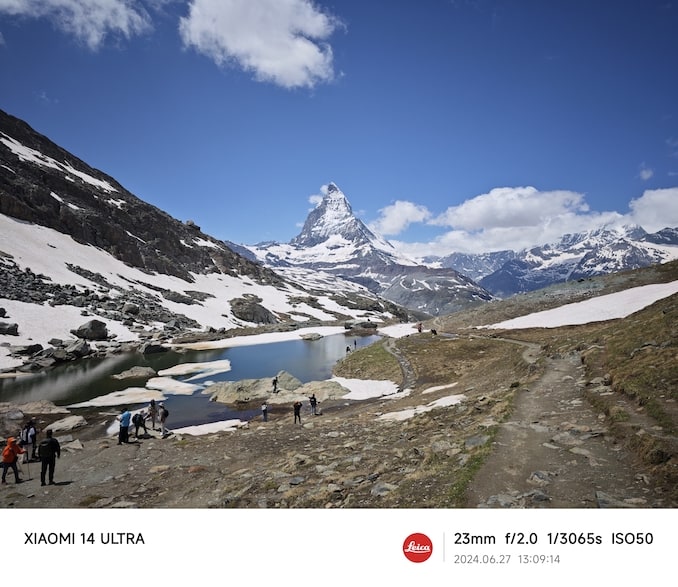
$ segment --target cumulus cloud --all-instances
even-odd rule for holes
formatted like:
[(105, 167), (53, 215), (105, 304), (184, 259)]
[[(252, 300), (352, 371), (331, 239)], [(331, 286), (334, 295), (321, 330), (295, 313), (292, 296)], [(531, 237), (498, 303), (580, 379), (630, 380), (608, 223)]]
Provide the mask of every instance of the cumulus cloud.
[(678, 187), (664, 189), (646, 190), (640, 198), (634, 199), (629, 204), (630, 211), (629, 218), (630, 222), (641, 225), (646, 231), (655, 232), (667, 227), (674, 227), (678, 226)]
[(332, 49), (326, 41), (341, 24), (335, 17), (321, 11), (309, 0), (195, 0), (191, 0), (188, 16), (181, 18), (179, 28), (183, 43), (210, 58), (218, 65), (236, 65), (252, 73), (256, 80), (270, 82), (286, 88), (312, 87), (318, 83), (330, 81), (334, 78), (333, 58)]
[(431, 218), (431, 214), (425, 206), (418, 205), (407, 201), (396, 201), (395, 203), (379, 210), (379, 218), (369, 225), (369, 228), (380, 234), (385, 236), (401, 234), (410, 224), (423, 222)]
[(640, 166), (639, 173), (639, 177), (644, 181), (646, 181), (650, 179), (654, 176), (654, 170), (646, 166), (647, 165), (643, 162)]
[(327, 195), (329, 186), (328, 184), (325, 184), (320, 187), (320, 194), (313, 194), (309, 196), (308, 201), (312, 205), (312, 209), (316, 208), (322, 201), (325, 195)]
[(477, 196), (457, 206), (450, 207), (433, 221), (432, 224), (468, 230), (489, 229), (512, 227), (526, 227), (542, 225), (564, 215), (571, 215), (589, 211), (583, 194), (564, 190), (543, 192), (529, 186), (527, 187), (510, 187), (494, 188), (488, 193)]
[(615, 225), (633, 222), (631, 218), (615, 212), (591, 212), (583, 194), (566, 190), (542, 191), (529, 187), (501, 187), (467, 200), (460, 205), (451, 207), (427, 223), (450, 229), (430, 243), (410, 243), (391, 241), (402, 252), (414, 257), (420, 257), (429, 254), (446, 255), (452, 252), (477, 253), (509, 249), (518, 250), (555, 241), (565, 234), (591, 230), (603, 224)]
[(60, 30), (72, 35), (93, 50), (98, 49), (108, 35), (121, 35), (128, 38), (151, 29), (150, 20), (146, 11), (131, 0), (30, 0), (0, 0), (0, 14), (30, 18), (49, 18)]
[(139, 3), (129, 0), (0, 0), (0, 14), (30, 18), (46, 18), (63, 31), (74, 36), (93, 50), (98, 49), (108, 35), (121, 35), (128, 38), (146, 31), (152, 27), (147, 13)]

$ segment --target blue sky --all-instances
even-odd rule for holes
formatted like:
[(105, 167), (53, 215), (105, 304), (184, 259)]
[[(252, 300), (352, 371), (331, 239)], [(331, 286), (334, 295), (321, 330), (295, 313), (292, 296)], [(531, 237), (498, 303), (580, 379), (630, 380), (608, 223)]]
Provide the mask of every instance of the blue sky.
[(323, 186), (332, 180), (343, 190), (360, 218), (407, 252), (486, 251), (550, 242), (563, 233), (584, 230), (603, 222), (638, 222), (649, 230), (678, 225), (678, 2), (648, 0), (592, 1), (390, 0), (30, 0), (0, 0), (0, 106), (98, 169), (108, 173), (136, 195), (182, 220), (192, 219), (211, 235), (249, 245), (264, 240), (288, 241), (295, 236)]

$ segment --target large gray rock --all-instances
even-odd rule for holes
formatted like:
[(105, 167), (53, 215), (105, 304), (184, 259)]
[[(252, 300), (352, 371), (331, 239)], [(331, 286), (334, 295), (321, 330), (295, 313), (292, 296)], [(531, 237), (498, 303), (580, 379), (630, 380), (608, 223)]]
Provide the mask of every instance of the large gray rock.
[(14, 323), (0, 322), (0, 334), (18, 336), (18, 324)]
[(270, 403), (281, 403), (276, 400), (286, 402), (290, 401), (290, 394), (301, 387), (301, 383), (296, 377), (285, 371), (280, 371), (277, 375), (277, 392), (273, 393), (272, 378), (248, 379), (231, 382), (220, 382), (206, 388), (202, 393), (211, 395), (210, 400), (229, 404), (246, 403), (252, 401), (257, 401), (270, 398)]
[(147, 379), (151, 377), (155, 377), (157, 373), (154, 369), (150, 367), (139, 366), (135, 366), (118, 374), (112, 375), (112, 378), (120, 380), (131, 379)]
[(75, 358), (80, 358), (88, 355), (91, 351), (89, 344), (84, 340), (78, 340), (67, 346), (65, 350), (68, 356), (71, 356)]
[(79, 338), (89, 340), (106, 340), (108, 337), (108, 332), (106, 324), (99, 320), (93, 319), (80, 326), (76, 329), (70, 332)]
[(47, 425), (45, 429), (49, 429), (56, 433), (57, 432), (61, 432), (68, 431), (88, 425), (84, 417), (77, 415), (72, 415)]

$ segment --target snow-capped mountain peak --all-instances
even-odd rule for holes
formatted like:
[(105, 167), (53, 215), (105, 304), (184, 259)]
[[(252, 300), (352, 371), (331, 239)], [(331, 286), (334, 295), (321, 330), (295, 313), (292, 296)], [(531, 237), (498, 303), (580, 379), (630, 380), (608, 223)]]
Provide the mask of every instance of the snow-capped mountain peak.
[(366, 287), (371, 291), (413, 310), (434, 314), (457, 310), (468, 304), (489, 299), (488, 293), (467, 278), (452, 270), (446, 269), (433, 269), (419, 265), (413, 260), (401, 254), (385, 239), (372, 231), (354, 214), (346, 196), (335, 183), (330, 183), (322, 200), (308, 215), (301, 232), (287, 244), (266, 243), (248, 247), (263, 264), (285, 275), (293, 268), (302, 268), (322, 271), (343, 277)]

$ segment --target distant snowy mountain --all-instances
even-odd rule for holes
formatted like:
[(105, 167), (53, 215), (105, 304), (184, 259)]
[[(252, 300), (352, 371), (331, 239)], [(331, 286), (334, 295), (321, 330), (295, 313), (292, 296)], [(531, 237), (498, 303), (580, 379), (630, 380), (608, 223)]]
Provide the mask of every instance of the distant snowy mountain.
[(428, 257), (427, 262), (451, 267), (476, 279), (478, 283), (498, 297), (508, 297), (517, 293), (532, 291), (557, 283), (638, 268), (666, 262), (678, 258), (678, 229), (667, 228), (654, 234), (648, 234), (640, 226), (604, 227), (589, 232), (565, 235), (556, 242), (515, 252), (507, 251), (477, 255), (465, 255), (457, 254), (439, 259)]
[[(111, 177), (95, 169), (32, 129), (25, 122), (0, 111), (0, 370), (8, 354), (36, 352), (34, 345), (48, 346), (50, 339), (75, 339), (70, 330), (78, 328), (83, 322), (95, 319), (106, 324), (109, 341), (137, 341), (153, 337), (160, 340), (188, 331), (234, 329), (261, 324), (309, 324), (350, 319), (380, 321), (396, 316), (407, 317), (406, 311), (355, 283), (333, 276), (329, 285), (325, 276), (296, 273), (287, 278), (233, 251), (226, 243), (203, 233), (194, 222), (178, 220), (133, 195)], [(35, 319), (14, 324), (18, 316), (34, 315)], [(40, 359), (45, 363), (56, 360), (54, 353)], [(8, 361), (20, 365), (20, 359)]]
[(370, 230), (355, 216), (345, 195), (335, 184), (330, 183), (326, 194), (316, 208), (310, 212), (299, 235), (286, 244), (274, 243), (261, 243), (248, 247), (264, 265), (286, 276), (290, 268), (319, 271), (361, 284), (373, 292), (411, 310), (430, 315), (438, 315), (457, 311), (474, 304), (490, 300), (492, 296), (467, 277), (452, 269), (428, 267), (400, 254), (390, 243)]

